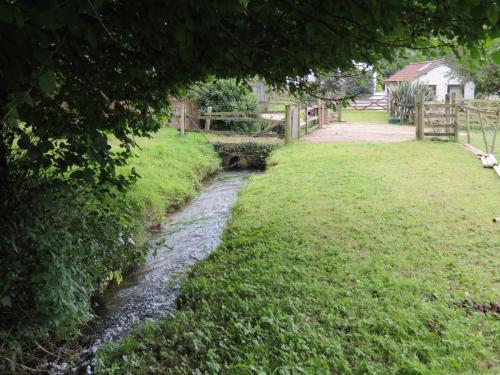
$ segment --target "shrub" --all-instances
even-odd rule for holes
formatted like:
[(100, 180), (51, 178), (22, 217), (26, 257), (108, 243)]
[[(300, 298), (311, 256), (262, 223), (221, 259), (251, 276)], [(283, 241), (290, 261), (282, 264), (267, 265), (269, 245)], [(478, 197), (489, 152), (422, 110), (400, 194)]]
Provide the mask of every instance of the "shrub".
[(404, 81), (399, 83), (394, 87), (390, 89), (390, 96), (392, 103), (390, 107), (394, 109), (392, 115), (400, 118), (401, 123), (409, 123), (413, 122), (414, 110), (415, 96), (419, 93), (423, 93), (424, 97), (424, 100), (429, 101), (433, 99), (433, 90), (427, 85), (425, 83)]
[[(202, 84), (198, 89), (194, 99), (199, 103), (201, 111), (206, 111), (208, 107), (212, 107), (213, 112), (241, 112), (250, 117), (257, 117), (259, 113), (258, 98), (247, 85), (240, 84), (234, 79), (219, 79)], [(244, 131), (248, 132), (260, 130), (261, 124), (246, 122), (233, 122), (213, 121), (211, 127), (215, 129), (226, 130)]]
[[(42, 174), (25, 175), (22, 160), (17, 160), (8, 166), (11, 172), (3, 182), (0, 197), (2, 215), (0, 219), (0, 250), (3, 254), (0, 258), (0, 340), (12, 366), (17, 362), (31, 363), (26, 353), (33, 353), (34, 340), (43, 340), (49, 335), (55, 340), (75, 331), (76, 325), (86, 322), (91, 317), (90, 297), (112, 279), (120, 279), (124, 270), (139, 260), (144, 255), (144, 248), (135, 246), (132, 234), (135, 230), (131, 216), (132, 208), (127, 202), (123, 193), (112, 190), (93, 190), (89, 187), (72, 184), (46, 171)], [(7, 369), (0, 361), (0, 372)]]

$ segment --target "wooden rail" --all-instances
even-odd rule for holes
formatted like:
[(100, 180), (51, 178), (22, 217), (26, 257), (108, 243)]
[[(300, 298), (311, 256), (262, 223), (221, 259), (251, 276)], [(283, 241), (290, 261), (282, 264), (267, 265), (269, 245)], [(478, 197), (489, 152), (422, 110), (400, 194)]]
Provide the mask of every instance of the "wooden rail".
[[(208, 107), (205, 112), (201, 112), (196, 116), (197, 122), (187, 115), (185, 105), (181, 106), (180, 111), (175, 115), (179, 119), (181, 136), (184, 136), (186, 129), (186, 123), (190, 122), (196, 126), (191, 131), (217, 134), (218, 135), (244, 135), (254, 137), (275, 137), (284, 138), (286, 145), (299, 138), (302, 130), (307, 134), (311, 132), (315, 128), (323, 126), (326, 108), (325, 103), (318, 101), (315, 105), (302, 107), (298, 104), (285, 104), (285, 111), (273, 111), (272, 114), (283, 114), (285, 118), (281, 119), (266, 118), (261, 115), (252, 118), (243, 112), (214, 112), (212, 107)], [(258, 123), (268, 124), (265, 128), (259, 131), (253, 132), (243, 132), (227, 130), (212, 130), (213, 121), (235, 122)], [(283, 126), (284, 130), (284, 134), (275, 133), (271, 132), (278, 126)], [(300, 120), (303, 114), (305, 120)]]
[(353, 109), (360, 110), (380, 110), (387, 111), (389, 107), (389, 103), (387, 97), (382, 97), (378, 98), (362, 98), (355, 100), (349, 102), (349, 107)]
[[(416, 96), (415, 107), (416, 115), (415, 113), (416, 136), (419, 141), (427, 137), (448, 137), (458, 142), (459, 138), (460, 121), (465, 122), (465, 128), (467, 135), (467, 143), (471, 144), (471, 125), (476, 124), (480, 127), (483, 137), (484, 147), (486, 154), (493, 154), (495, 149), (497, 133), (500, 129), (500, 101), (494, 102), (475, 100), (463, 100), (459, 101), (455, 100), (454, 94), (447, 95), (444, 103), (424, 102), (422, 94)], [(492, 131), (491, 141), (488, 139), (487, 132)], [(444, 129), (442, 132), (436, 129)]]
[[(459, 134), (458, 114), (459, 110), (459, 106), (455, 101), (455, 94), (447, 95), (444, 103), (425, 102), (423, 93), (416, 95), (415, 104), (415, 114), (414, 118), (416, 129), (416, 136), (417, 140), (422, 140), (426, 137), (438, 138), (443, 137), (447, 137), (458, 142)], [(436, 129), (444, 129), (439, 131)]]

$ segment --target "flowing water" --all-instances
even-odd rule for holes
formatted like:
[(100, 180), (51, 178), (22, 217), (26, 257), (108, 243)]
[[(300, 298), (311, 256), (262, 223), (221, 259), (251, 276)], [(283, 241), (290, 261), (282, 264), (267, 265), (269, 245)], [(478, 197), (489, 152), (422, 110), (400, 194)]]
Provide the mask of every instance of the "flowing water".
[(146, 318), (156, 319), (172, 310), (178, 293), (178, 284), (175, 280), (177, 275), (204, 258), (219, 245), (224, 228), (230, 216), (230, 209), (247, 178), (252, 173), (247, 171), (224, 171), (209, 180), (201, 192), (182, 209), (170, 215), (167, 222), (162, 225), (162, 230), (150, 239), (149, 244), (151, 251), (144, 265), (131, 274), (116, 288), (108, 290), (103, 297), (96, 322), (96, 335), (99, 342), (120, 339), (138, 322)]
[(92, 358), (98, 346), (105, 342), (119, 340), (135, 326), (146, 318), (157, 319), (173, 310), (179, 290), (177, 276), (185, 272), (188, 268), (204, 258), (219, 245), (223, 231), (229, 219), (231, 207), (237, 198), (238, 193), (253, 172), (247, 171), (224, 171), (207, 181), (202, 191), (183, 208), (169, 215), (161, 230), (148, 241), (149, 251), (145, 264), (126, 276), (119, 286), (108, 289), (100, 299), (94, 330), (95, 336), (94, 344), (79, 355), (77, 366), (69, 370), (67, 364), (57, 365), (52, 364), (52, 374), (67, 373), (76, 374), (85, 373), (92, 374)]

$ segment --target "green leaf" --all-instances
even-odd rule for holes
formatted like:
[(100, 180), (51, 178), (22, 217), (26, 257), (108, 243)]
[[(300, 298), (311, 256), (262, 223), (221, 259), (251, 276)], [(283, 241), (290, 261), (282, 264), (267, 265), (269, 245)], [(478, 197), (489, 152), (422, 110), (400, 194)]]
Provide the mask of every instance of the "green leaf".
[(499, 10), (495, 5), (491, 5), (488, 9), (486, 13), (487, 13), (487, 17), (490, 22), (492, 25), (496, 25), (497, 20), (498, 22), (499, 14)]
[(0, 300), (0, 305), (7, 307), (11, 307), (12, 305), (11, 299), (10, 296), (3, 296)]
[(31, 107), (35, 106), (34, 105), (32, 97), (28, 94), (27, 94), (23, 96), (24, 102), (30, 106)]
[(500, 64), (500, 50), (497, 50), (497, 51), (491, 54), (490, 56), (493, 60), (496, 63)]
[(45, 94), (50, 94), (54, 92), (56, 88), (56, 79), (55, 74), (53, 70), (47, 70), (41, 75), (39, 79), (39, 83), (40, 87)]
[(17, 127), (19, 119), (19, 114), (16, 108), (14, 108), (10, 110), (9, 115), (6, 120), (7, 124), (11, 127)]

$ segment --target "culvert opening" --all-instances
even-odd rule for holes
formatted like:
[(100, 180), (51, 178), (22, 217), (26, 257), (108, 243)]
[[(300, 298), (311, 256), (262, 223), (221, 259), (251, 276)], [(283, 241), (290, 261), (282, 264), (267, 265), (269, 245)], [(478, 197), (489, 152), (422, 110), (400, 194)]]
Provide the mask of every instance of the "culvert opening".
[(279, 144), (269, 144), (252, 142), (232, 144), (232, 143), (215, 142), (213, 145), (214, 149), (221, 159), (223, 168), (226, 170), (244, 170), (248, 169), (253, 170), (265, 170), (267, 166), (267, 158), (271, 152), (280, 146)]
[(240, 157), (239, 155), (235, 155), (230, 158), (228, 165), (229, 169), (241, 169), (240, 162)]

